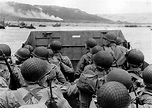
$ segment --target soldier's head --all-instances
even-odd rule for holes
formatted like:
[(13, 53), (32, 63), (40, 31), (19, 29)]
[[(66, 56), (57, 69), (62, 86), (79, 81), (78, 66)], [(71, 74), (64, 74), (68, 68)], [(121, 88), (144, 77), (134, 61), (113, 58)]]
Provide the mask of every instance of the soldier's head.
[(54, 53), (59, 52), (60, 52), (60, 51), (62, 47), (62, 46), (61, 42), (57, 40), (53, 40), (50, 44), (50, 46), (49, 46), (53, 51)]
[(128, 89), (131, 87), (132, 83), (131, 77), (129, 73), (126, 71), (122, 69), (118, 68), (112, 68), (108, 74), (106, 76), (106, 81), (108, 82), (112, 81), (116, 81), (121, 83)]
[(94, 46), (91, 50), (92, 55), (93, 55), (99, 52), (100, 51), (104, 50), (103, 49), (100, 45), (98, 45)]
[(89, 39), (85, 41), (85, 46), (87, 49), (92, 48), (97, 45), (97, 43), (95, 39), (91, 38), (89, 38)]
[(37, 58), (30, 58), (28, 59), (22, 63), (21, 68), (21, 73), (23, 77), (28, 84), (34, 84), (38, 83), (38, 85), (40, 81), (44, 78), (45, 78), (45, 76), (49, 74), (47, 70), (47, 62), (41, 59)]
[(143, 80), (146, 86), (147, 87), (148, 87), (152, 88), (152, 64), (151, 64), (147, 66), (142, 73)]
[(2, 57), (3, 53), (4, 53), (7, 59), (11, 57), (11, 48), (6, 44), (0, 44), (0, 60), (3, 60), (3, 55)]
[(107, 46), (112, 43), (116, 43), (117, 36), (114, 34), (110, 32), (108, 32), (108, 34), (107, 32), (103, 38), (103, 39), (107, 40), (106, 41), (105, 45)]
[(30, 52), (33, 52), (34, 48), (30, 45), (24, 45), (23, 48), (27, 48)]
[(38, 58), (45, 60), (48, 60), (49, 54), (49, 52), (47, 48), (42, 46), (38, 47), (36, 47), (32, 53), (32, 56)]
[(113, 56), (107, 51), (100, 51), (94, 55), (93, 56), (93, 60), (96, 66), (107, 70), (108, 69), (112, 66), (113, 60)]
[(136, 49), (130, 49), (132, 50), (128, 51), (126, 55), (127, 61), (128, 62), (130, 66), (137, 67), (141, 66), (143, 64), (144, 60), (144, 55), (140, 50)]
[(16, 63), (19, 64), (26, 60), (26, 59), (30, 58), (31, 54), (29, 50), (26, 48), (22, 48), (18, 49), (16, 53), (15, 54), (15, 55), (17, 59)]
[(98, 105), (102, 108), (128, 108), (128, 107), (130, 104), (130, 99), (131, 101), (129, 93), (126, 87), (122, 84), (118, 82), (112, 81), (110, 82), (108, 82), (103, 85), (101, 85), (97, 91), (97, 101)]

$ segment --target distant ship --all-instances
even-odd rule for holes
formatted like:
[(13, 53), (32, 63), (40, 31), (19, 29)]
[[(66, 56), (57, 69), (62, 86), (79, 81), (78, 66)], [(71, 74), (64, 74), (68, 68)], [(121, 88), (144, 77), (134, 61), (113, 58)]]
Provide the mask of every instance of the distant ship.
[(0, 29), (5, 29), (5, 21), (4, 20), (0, 20)]
[(55, 27), (60, 27), (61, 25), (61, 23), (56, 23), (51, 26)]
[(29, 25), (21, 25), (20, 28), (24, 28), (31, 29), (37, 29), (31, 24)]

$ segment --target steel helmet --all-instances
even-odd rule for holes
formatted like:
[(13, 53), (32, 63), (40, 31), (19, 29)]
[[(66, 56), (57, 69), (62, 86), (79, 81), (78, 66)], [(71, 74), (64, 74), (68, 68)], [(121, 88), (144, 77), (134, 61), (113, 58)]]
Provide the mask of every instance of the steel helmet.
[(119, 37), (117, 37), (116, 40), (116, 44), (119, 45), (123, 43), (123, 39)]
[(30, 45), (25, 45), (24, 48), (26, 48), (31, 52), (35, 49)]
[(95, 54), (100, 51), (104, 49), (99, 45), (97, 45), (93, 47), (91, 51), (92, 54)]
[(117, 38), (117, 36), (112, 33), (109, 33), (105, 34), (105, 36), (103, 38), (111, 42), (115, 43)]
[(26, 60), (26, 62), (25, 60), (21, 66), (21, 71), (22, 75), (25, 80), (26, 81), (30, 83), (35, 83), (39, 81), (47, 72), (47, 62), (41, 59), (37, 58), (30, 58)]
[(112, 68), (110, 72), (107, 74), (106, 79), (107, 82), (112, 81), (116, 81), (122, 83), (125, 87), (126, 85), (127, 90), (128, 89), (131, 87), (132, 83), (131, 77), (129, 73), (126, 71), (122, 69), (118, 68)]
[(32, 53), (33, 56), (39, 58), (44, 59), (42, 60), (47, 60), (49, 56), (49, 52), (47, 48), (42, 46), (38, 47), (36, 47)]
[(93, 58), (94, 63), (98, 66), (100, 66), (104, 68), (110, 68), (112, 66), (113, 60), (113, 56), (107, 51), (100, 51), (94, 55)]
[(142, 74), (143, 80), (145, 84), (152, 84), (152, 64), (151, 64), (147, 66), (144, 70)]
[(126, 55), (128, 63), (135, 65), (139, 65), (138, 66), (142, 64), (144, 61), (144, 56), (142, 52), (140, 50), (136, 49), (131, 49)]
[(97, 45), (97, 43), (95, 39), (91, 38), (89, 38), (89, 39), (85, 41), (85, 45), (86, 44), (88, 48), (92, 48)]
[(11, 55), (11, 48), (6, 44), (0, 44), (0, 58), (1, 58), (3, 53), (4, 53), (6, 57), (10, 57)]
[(55, 40), (50, 43), (50, 48), (55, 51), (60, 50), (61, 50), (62, 46), (61, 42), (57, 40)]
[(21, 60), (25, 60), (29, 58), (30, 58), (31, 53), (30, 52), (27, 48), (20, 48), (20, 50), (19, 48), (15, 54), (15, 56), (21, 59)]
[(97, 92), (97, 101), (98, 105), (102, 108), (128, 108), (128, 107), (130, 104), (130, 99), (131, 101), (129, 93), (124, 85), (118, 82), (112, 81), (110, 82), (108, 82), (103, 85), (101, 85)]

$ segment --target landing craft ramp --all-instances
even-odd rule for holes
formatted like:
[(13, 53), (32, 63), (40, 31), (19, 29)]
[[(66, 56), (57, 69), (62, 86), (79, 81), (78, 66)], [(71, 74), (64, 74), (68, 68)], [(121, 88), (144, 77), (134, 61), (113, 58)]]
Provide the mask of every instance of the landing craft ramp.
[(67, 55), (71, 60), (74, 67), (75, 68), (77, 64), (80, 59), (81, 56), (86, 52), (84, 44), (86, 40), (92, 37), (93, 38), (98, 42), (98, 44), (102, 46), (106, 41), (103, 38), (103, 37), (106, 33), (110, 32), (114, 34), (119, 37), (120, 37), (124, 40), (126, 40), (124, 36), (121, 31), (122, 30), (78, 30), (74, 31), (74, 30), (69, 31), (65, 30), (60, 30), (62, 31), (31, 31), (25, 43), (23, 44), (28, 44), (33, 46), (34, 48), (40, 46), (41, 46), (49, 47), (49, 43), (50, 45), (51, 41), (56, 40), (60, 41), (62, 44), (62, 53), (63, 55)]

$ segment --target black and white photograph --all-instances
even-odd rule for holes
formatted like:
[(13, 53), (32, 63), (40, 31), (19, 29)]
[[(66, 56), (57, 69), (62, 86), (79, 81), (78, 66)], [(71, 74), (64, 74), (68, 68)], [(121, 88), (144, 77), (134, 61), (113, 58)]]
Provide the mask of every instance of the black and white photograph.
[(152, 108), (152, 0), (0, 0), (0, 108)]

